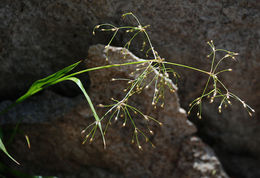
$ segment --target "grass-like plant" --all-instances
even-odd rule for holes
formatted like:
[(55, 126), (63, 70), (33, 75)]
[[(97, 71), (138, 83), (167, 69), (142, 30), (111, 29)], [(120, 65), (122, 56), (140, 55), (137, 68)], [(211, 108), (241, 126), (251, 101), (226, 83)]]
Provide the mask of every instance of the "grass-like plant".
[[(254, 110), (237, 96), (228, 90), (223, 81), (220, 80), (218, 76), (225, 72), (229, 72), (233, 70), (229, 69), (219, 70), (219, 67), (223, 60), (230, 59), (235, 59), (237, 53), (222, 49), (216, 49), (212, 40), (208, 44), (211, 48), (211, 52), (208, 56), (211, 60), (211, 66), (209, 71), (182, 64), (172, 62), (168, 62), (158, 54), (153, 45), (147, 32), (148, 25), (144, 26), (140, 23), (137, 17), (132, 13), (125, 13), (122, 17), (130, 16), (135, 19), (137, 26), (122, 26), (118, 27), (111, 24), (101, 24), (94, 27), (93, 34), (98, 30), (103, 31), (109, 31), (113, 33), (112, 37), (105, 48), (108, 49), (119, 31), (123, 31), (131, 36), (125, 45), (123, 49), (128, 50), (132, 42), (139, 34), (143, 34), (144, 37), (143, 46), (141, 50), (145, 52), (147, 59), (125, 63), (123, 59), (121, 63), (95, 67), (72, 73), (70, 73), (81, 61), (71, 65), (43, 79), (34, 82), (27, 92), (24, 95), (17, 99), (15, 103), (4, 111), (5, 112), (17, 104), (20, 103), (29, 97), (48, 87), (64, 81), (72, 81), (80, 88), (86, 99), (93, 113), (95, 119), (93, 123), (86, 127), (82, 132), (82, 134), (86, 134), (83, 144), (88, 141), (92, 142), (98, 129), (103, 139), (104, 148), (106, 147), (105, 136), (112, 119), (116, 120), (123, 119), (123, 128), (128, 122), (134, 127), (132, 142), (136, 144), (140, 150), (142, 148), (139, 140), (140, 136), (145, 138), (145, 140), (150, 142), (154, 146), (149, 140), (144, 131), (138, 127), (132, 114), (137, 114), (147, 121), (153, 121), (161, 125), (163, 124), (154, 118), (145, 114), (137, 108), (130, 105), (128, 101), (132, 99), (130, 98), (137, 93), (141, 93), (144, 89), (154, 85), (154, 92), (151, 105), (156, 108), (157, 106), (164, 107), (164, 93), (167, 88), (174, 93), (175, 90), (169, 78), (169, 73), (172, 73), (176, 79), (178, 75), (173, 67), (180, 67), (202, 73), (208, 76), (205, 86), (200, 96), (192, 101), (190, 104), (189, 114), (191, 110), (197, 108), (197, 115), (200, 120), (202, 117), (202, 103), (209, 99), (211, 103), (215, 101), (215, 98), (221, 98), (218, 109), (220, 113), (223, 107), (231, 104), (230, 98), (240, 101), (251, 117)], [(80, 74), (97, 70), (115, 67), (125, 66), (128, 65), (136, 65), (136, 74), (134, 79), (110, 79), (113, 80), (127, 80), (129, 87), (125, 89), (126, 94), (123, 98), (117, 99), (112, 98), (113, 104), (107, 105), (100, 104), (99, 107), (107, 108), (107, 112), (102, 117), (98, 116), (95, 107), (81, 82), (76, 76)], [(7, 152), (1, 140), (0, 141), (0, 147), (8, 156), (14, 160)], [(225, 53), (221, 59), (216, 59), (216, 53)], [(148, 133), (153, 134), (153, 132), (147, 125)], [(122, 50), (122, 54), (126, 51)], [(106, 125), (104, 123), (106, 119)]]

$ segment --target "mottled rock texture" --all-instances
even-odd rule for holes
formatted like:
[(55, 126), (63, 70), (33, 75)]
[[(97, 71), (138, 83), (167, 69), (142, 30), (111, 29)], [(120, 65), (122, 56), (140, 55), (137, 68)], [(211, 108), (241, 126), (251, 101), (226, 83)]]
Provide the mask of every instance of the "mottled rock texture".
[[(95, 177), (162, 177), (184, 178), (189, 177), (228, 177), (222, 168), (218, 160), (211, 149), (201, 141), (198, 137), (194, 136), (196, 129), (192, 123), (188, 121), (184, 110), (180, 107), (178, 98), (176, 92), (172, 94), (169, 90), (165, 90), (165, 107), (154, 109), (151, 104), (154, 90), (154, 85), (147, 89), (144, 89), (142, 93), (136, 94), (129, 98), (128, 103), (136, 107), (144, 113), (157, 119), (164, 124), (162, 126), (150, 120), (148, 124), (154, 134), (148, 135), (149, 139), (157, 146), (154, 148), (142, 138), (141, 134), (138, 135), (143, 151), (139, 150), (137, 146), (131, 143), (131, 140), (134, 130), (130, 120), (128, 120), (126, 126), (122, 128), (124, 117), (117, 120), (109, 127), (106, 137), (107, 145), (107, 149), (104, 151), (102, 140), (97, 134), (92, 144), (88, 144), (82, 145), (82, 139), (81, 131), (86, 126), (93, 122), (93, 116), (86, 102), (78, 97), (70, 100), (73, 101), (67, 108), (62, 116), (51, 116), (52, 108), (56, 106), (59, 101), (68, 100), (61, 96), (50, 93), (45, 93), (41, 96), (37, 96), (38, 100), (30, 100), (12, 111), (16, 117), (23, 114), (25, 120), (21, 120), (20, 129), (25, 133), (30, 136), (31, 145), (31, 149), (28, 149), (22, 134), (18, 134), (9, 148), (12, 153), (23, 165), (19, 168), (34, 174), (41, 175), (58, 175), (62, 177), (72, 176), (77, 177), (84, 177), (88, 176)], [(88, 92), (95, 106), (100, 103), (107, 104), (111, 104), (111, 97), (119, 100), (123, 98), (125, 94), (122, 90), (129, 85), (126, 81), (117, 81), (111, 82), (111, 78), (126, 78), (133, 79), (138, 74), (130, 74), (136, 70), (136, 65), (134, 65), (90, 72), (91, 85)], [(111, 47), (105, 50), (104, 45), (96, 45), (89, 48), (89, 57), (86, 63), (89, 68), (97, 66), (140, 60), (132, 54), (128, 52), (122, 53), (122, 48), (117, 48)], [(52, 96), (50, 103), (49, 111), (38, 111), (41, 119), (38, 123), (36, 117), (34, 123), (26, 120), (26, 106), (30, 104), (32, 111), (46, 102), (44, 95)], [(147, 134), (146, 121), (139, 116), (132, 113), (135, 124)], [(99, 114), (104, 113), (104, 109), (99, 109)], [(150, 80), (154, 76), (148, 76), (146, 80)], [(45, 119), (40, 113), (45, 113)], [(105, 127), (106, 120), (102, 122)], [(106, 61), (106, 56), (108, 56), (109, 61)]]
[[(171, 61), (183, 63), (199, 67), (205, 69), (209, 69), (209, 61), (205, 58), (210, 49), (205, 42), (209, 40), (214, 40), (217, 47), (235, 51), (240, 53), (237, 63), (225, 63), (224, 66), (233, 68), (235, 70), (230, 74), (222, 77), (229, 88), (252, 106), (257, 112), (251, 120), (239, 103), (233, 103), (232, 107), (220, 115), (215, 111), (216, 105), (208, 105), (203, 108), (203, 121), (197, 121), (199, 128), (199, 132), (216, 150), (228, 172), (236, 177), (260, 177), (258, 166), (260, 162), (260, 123), (259, 118), (260, 94), (259, 83), (260, 29), (260, 4), (258, 0), (224, 0), (220, 1), (208, 0), (195, 0), (191, 1), (185, 0), (167, 0), (163, 1), (155, 0), (133, 0), (129, 1), (117, 0), (47, 0), (43, 1), (35, 0), (1, 0), (0, 5), (0, 80), (1, 84), (0, 91), (0, 100), (16, 98), (26, 91), (31, 82), (54, 72), (61, 68), (87, 56), (87, 50), (90, 45), (98, 42), (103, 43), (108, 41), (109, 35), (98, 33), (94, 39), (91, 35), (92, 29), (96, 24), (106, 22), (117, 24), (126, 24), (120, 17), (122, 13), (132, 11), (138, 16), (143, 24), (150, 24), (150, 34), (156, 50), (164, 57)], [(186, 109), (189, 102), (200, 93), (205, 82), (203, 75), (189, 71), (180, 70), (182, 77), (179, 83), (181, 103)], [(69, 84), (62, 85), (51, 89), (60, 94), (71, 96), (78, 92)], [(121, 45), (126, 39), (120, 33), (114, 44)], [(136, 43), (132, 50), (138, 55), (139, 47)], [(125, 19), (131, 24), (135, 21)]]

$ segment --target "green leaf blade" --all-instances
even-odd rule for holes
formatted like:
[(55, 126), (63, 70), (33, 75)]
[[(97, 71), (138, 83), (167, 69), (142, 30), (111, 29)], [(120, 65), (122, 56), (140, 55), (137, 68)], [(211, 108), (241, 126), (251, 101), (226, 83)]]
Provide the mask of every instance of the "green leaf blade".
[(78, 62), (73, 64), (69, 66), (64, 68), (61, 70), (53, 74), (42, 79), (38, 80), (34, 82), (26, 93), (16, 101), (16, 103), (21, 102), (30, 96), (42, 90), (42, 89), (54, 84), (56, 84), (56, 81), (63, 77), (65, 75), (76, 67), (82, 61), (78, 61)]
[(102, 127), (100, 119), (96, 112), (92, 102), (83, 85), (82, 84), (82, 83), (78, 78), (74, 77), (69, 77), (71, 78), (66, 78), (63, 80), (68, 80), (72, 81), (76, 84), (77, 84), (79, 88), (80, 88), (86, 99), (93, 113), (95, 119), (99, 128), (102, 138), (104, 146), (104, 148), (106, 148), (106, 144), (103, 129), (102, 131)]
[(15, 160), (7, 151), (3, 143), (1, 137), (0, 139), (0, 149), (11, 159), (17, 164), (20, 165), (20, 163)]

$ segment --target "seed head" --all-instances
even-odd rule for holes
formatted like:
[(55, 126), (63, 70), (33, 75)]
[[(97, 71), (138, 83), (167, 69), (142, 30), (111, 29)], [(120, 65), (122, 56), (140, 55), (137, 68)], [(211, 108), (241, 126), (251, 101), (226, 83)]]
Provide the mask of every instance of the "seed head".
[(117, 28), (112, 28), (111, 31), (115, 31), (119, 29)]
[(104, 107), (104, 105), (103, 104), (99, 104), (98, 107)]
[(161, 106), (162, 109), (164, 107), (164, 103), (162, 103)]
[(81, 131), (82, 136), (86, 131), (85, 129)]
[(246, 108), (246, 103), (243, 101), (242, 100), (243, 107)]
[(154, 135), (154, 132), (151, 130), (149, 130), (150, 134), (153, 135)]
[(221, 109), (222, 109), (220, 105), (218, 108), (219, 113), (221, 113)]
[(226, 94), (228, 100), (230, 97), (229, 93)]
[(149, 120), (147, 115), (144, 115), (145, 120)]

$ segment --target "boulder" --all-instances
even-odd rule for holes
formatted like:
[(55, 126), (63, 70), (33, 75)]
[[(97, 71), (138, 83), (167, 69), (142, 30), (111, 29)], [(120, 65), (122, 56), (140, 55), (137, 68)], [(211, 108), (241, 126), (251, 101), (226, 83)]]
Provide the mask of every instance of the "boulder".
[[(54, 175), (62, 177), (84, 177), (88, 176), (95, 177), (174, 177), (178, 178), (195, 177), (228, 177), (222, 167), (219, 161), (210, 147), (203, 143), (200, 138), (194, 135), (197, 132), (195, 126), (187, 119), (186, 112), (180, 106), (178, 97), (176, 92), (173, 93), (169, 90), (165, 88), (165, 94), (164, 107), (159, 107), (155, 108), (151, 105), (154, 92), (154, 82), (148, 89), (144, 89), (141, 93), (135, 94), (128, 99), (128, 104), (137, 108), (142, 112), (158, 120), (162, 125), (151, 120), (147, 121), (142, 116), (129, 111), (132, 116), (132, 121), (128, 118), (124, 128), (124, 116), (117, 119), (113, 116), (107, 131), (106, 138), (107, 148), (104, 149), (102, 140), (99, 133), (95, 135), (93, 143), (87, 140), (86, 144), (82, 144), (83, 139), (88, 132), (81, 132), (83, 129), (94, 121), (93, 115), (86, 101), (82, 97), (70, 98), (71, 104), (66, 103), (67, 99), (50, 91), (44, 93), (29, 100), (22, 105), (16, 106), (4, 119), (10, 120), (10, 116), (17, 118), (25, 112), (29, 104), (32, 111), (46, 102), (50, 102), (49, 109), (37, 110), (38, 114), (43, 118), (44, 113), (47, 119), (39, 119), (35, 116), (34, 121), (26, 120), (28, 115), (24, 114), (19, 127), (20, 132), (16, 135), (12, 143), (8, 149), (21, 164), (18, 168), (35, 175)], [(127, 81), (123, 81), (119, 80), (111, 81), (112, 78), (119, 79), (123, 78), (130, 79), (134, 79), (139, 73), (135, 73), (137, 65), (129, 65), (127, 66), (117, 67), (93, 71), (89, 73), (91, 82), (88, 92), (93, 102), (94, 106), (109, 104), (113, 103), (110, 98), (120, 100), (124, 98), (125, 94), (122, 90), (129, 85)], [(102, 45), (90, 46), (88, 59), (86, 62), (88, 68), (105, 65), (118, 64), (125, 62), (132, 62), (141, 60), (128, 51), (122, 52), (122, 48), (111, 47), (106, 48)], [(135, 143), (131, 142), (132, 137), (135, 132), (132, 122), (143, 132), (155, 147), (148, 143), (138, 130), (138, 138), (140, 142), (140, 148), (135, 139)], [(29, 149), (24, 138), (24, 133), (30, 137), (31, 148)], [(108, 109), (96, 107), (99, 115), (103, 115)], [(64, 111), (62, 115), (54, 115), (52, 109)], [(102, 122), (104, 128), (110, 117), (106, 117)], [(168, 81), (171, 87), (177, 89), (169, 79)], [(9, 128), (13, 125), (9, 122), (4, 128)], [(148, 76), (145, 80), (150, 81), (154, 76)], [(51, 100), (44, 95), (53, 96)], [(61, 105), (66, 105), (66, 112), (64, 109)], [(154, 134), (149, 133), (148, 127)], [(65, 101), (63, 104), (57, 104), (63, 101)], [(45, 107), (49, 106), (44, 104)]]
[[(228, 60), (222, 63), (221, 67), (226, 68), (232, 68), (233, 71), (219, 76), (231, 91), (237, 95), (257, 111), (251, 118), (240, 102), (232, 101), (232, 106), (227, 109), (222, 111), (222, 115), (218, 113), (217, 108), (219, 103), (211, 104), (208, 103), (203, 106), (203, 111), (202, 120), (197, 119), (196, 113), (191, 115), (190, 120), (196, 124), (198, 128), (198, 134), (206, 142), (213, 147), (226, 170), (231, 176), (238, 177), (260, 177), (259, 166), (253, 165), (260, 165), (260, 114), (259, 110), (260, 102), (260, 84), (259, 80), (260, 62), (260, 35), (259, 31), (260, 23), (260, 5), (257, 0), (249, 1), (245, 1), (241, 0), (237, 1), (184, 1), (182, 0), (178, 1), (151, 1), (145, 4), (139, 4), (139, 9), (134, 11), (144, 25), (151, 25), (150, 31), (152, 42), (159, 54), (167, 60), (188, 65), (197, 67), (208, 71), (210, 67), (210, 60), (206, 57), (211, 51), (210, 47), (205, 42), (213, 40), (217, 48), (225, 49), (239, 53), (236, 62)], [(180, 100), (181, 105), (187, 110), (191, 101), (200, 95), (206, 82), (206, 76), (197, 72), (181, 69), (177, 67), (175, 69), (180, 73), (181, 77), (178, 83)]]
[[(131, 24), (136, 24), (134, 20), (129, 18), (123, 20), (119, 17), (124, 13), (131, 11), (139, 18), (142, 24), (151, 26), (149, 30), (153, 44), (160, 55), (168, 60), (193, 66), (207, 70), (210, 64), (206, 56), (210, 50), (206, 42), (213, 39), (217, 47), (240, 53), (236, 64), (226, 62), (223, 66), (234, 69), (231, 74), (223, 75), (222, 79), (231, 90), (238, 95), (257, 111), (251, 120), (247, 113), (242, 107), (240, 103), (234, 103), (232, 107), (219, 116), (215, 109), (217, 105), (205, 105), (203, 109), (203, 120), (198, 120), (191, 117), (192, 121), (199, 127), (199, 135), (214, 148), (229, 173), (237, 177), (259, 177), (260, 172), (251, 165), (253, 160), (255, 166), (260, 164), (260, 144), (259, 97), (260, 93), (259, 76), (259, 45), (260, 8), (258, 0), (234, 0), (228, 1), (200, 0), (192, 1), (184, 0), (166, 1), (154, 0), (138, 0), (126, 1), (112, 0), (108, 1), (102, 0), (47, 0), (43, 1), (31, 0), (1, 0), (0, 7), (0, 63), (0, 100), (15, 99), (25, 92), (33, 81), (46, 76), (74, 62), (87, 57), (87, 50), (90, 45), (98, 43), (107, 43), (111, 35), (107, 33), (97, 33), (94, 39), (91, 35), (93, 27), (100, 23), (111, 23), (116, 25)], [(205, 82), (203, 75), (189, 71), (176, 68), (181, 73), (181, 78), (178, 84), (181, 105), (186, 109), (191, 101), (199, 95)], [(77, 95), (79, 91), (67, 83), (51, 88), (54, 92), (68, 97)], [(143, 38), (139, 38), (138, 42), (133, 44), (132, 51), (137, 55), (141, 56), (140, 50)], [(124, 35), (121, 32), (112, 44), (122, 46), (127, 41)], [(235, 165), (230, 160), (240, 163)], [(85, 75), (83, 79), (88, 79)]]

